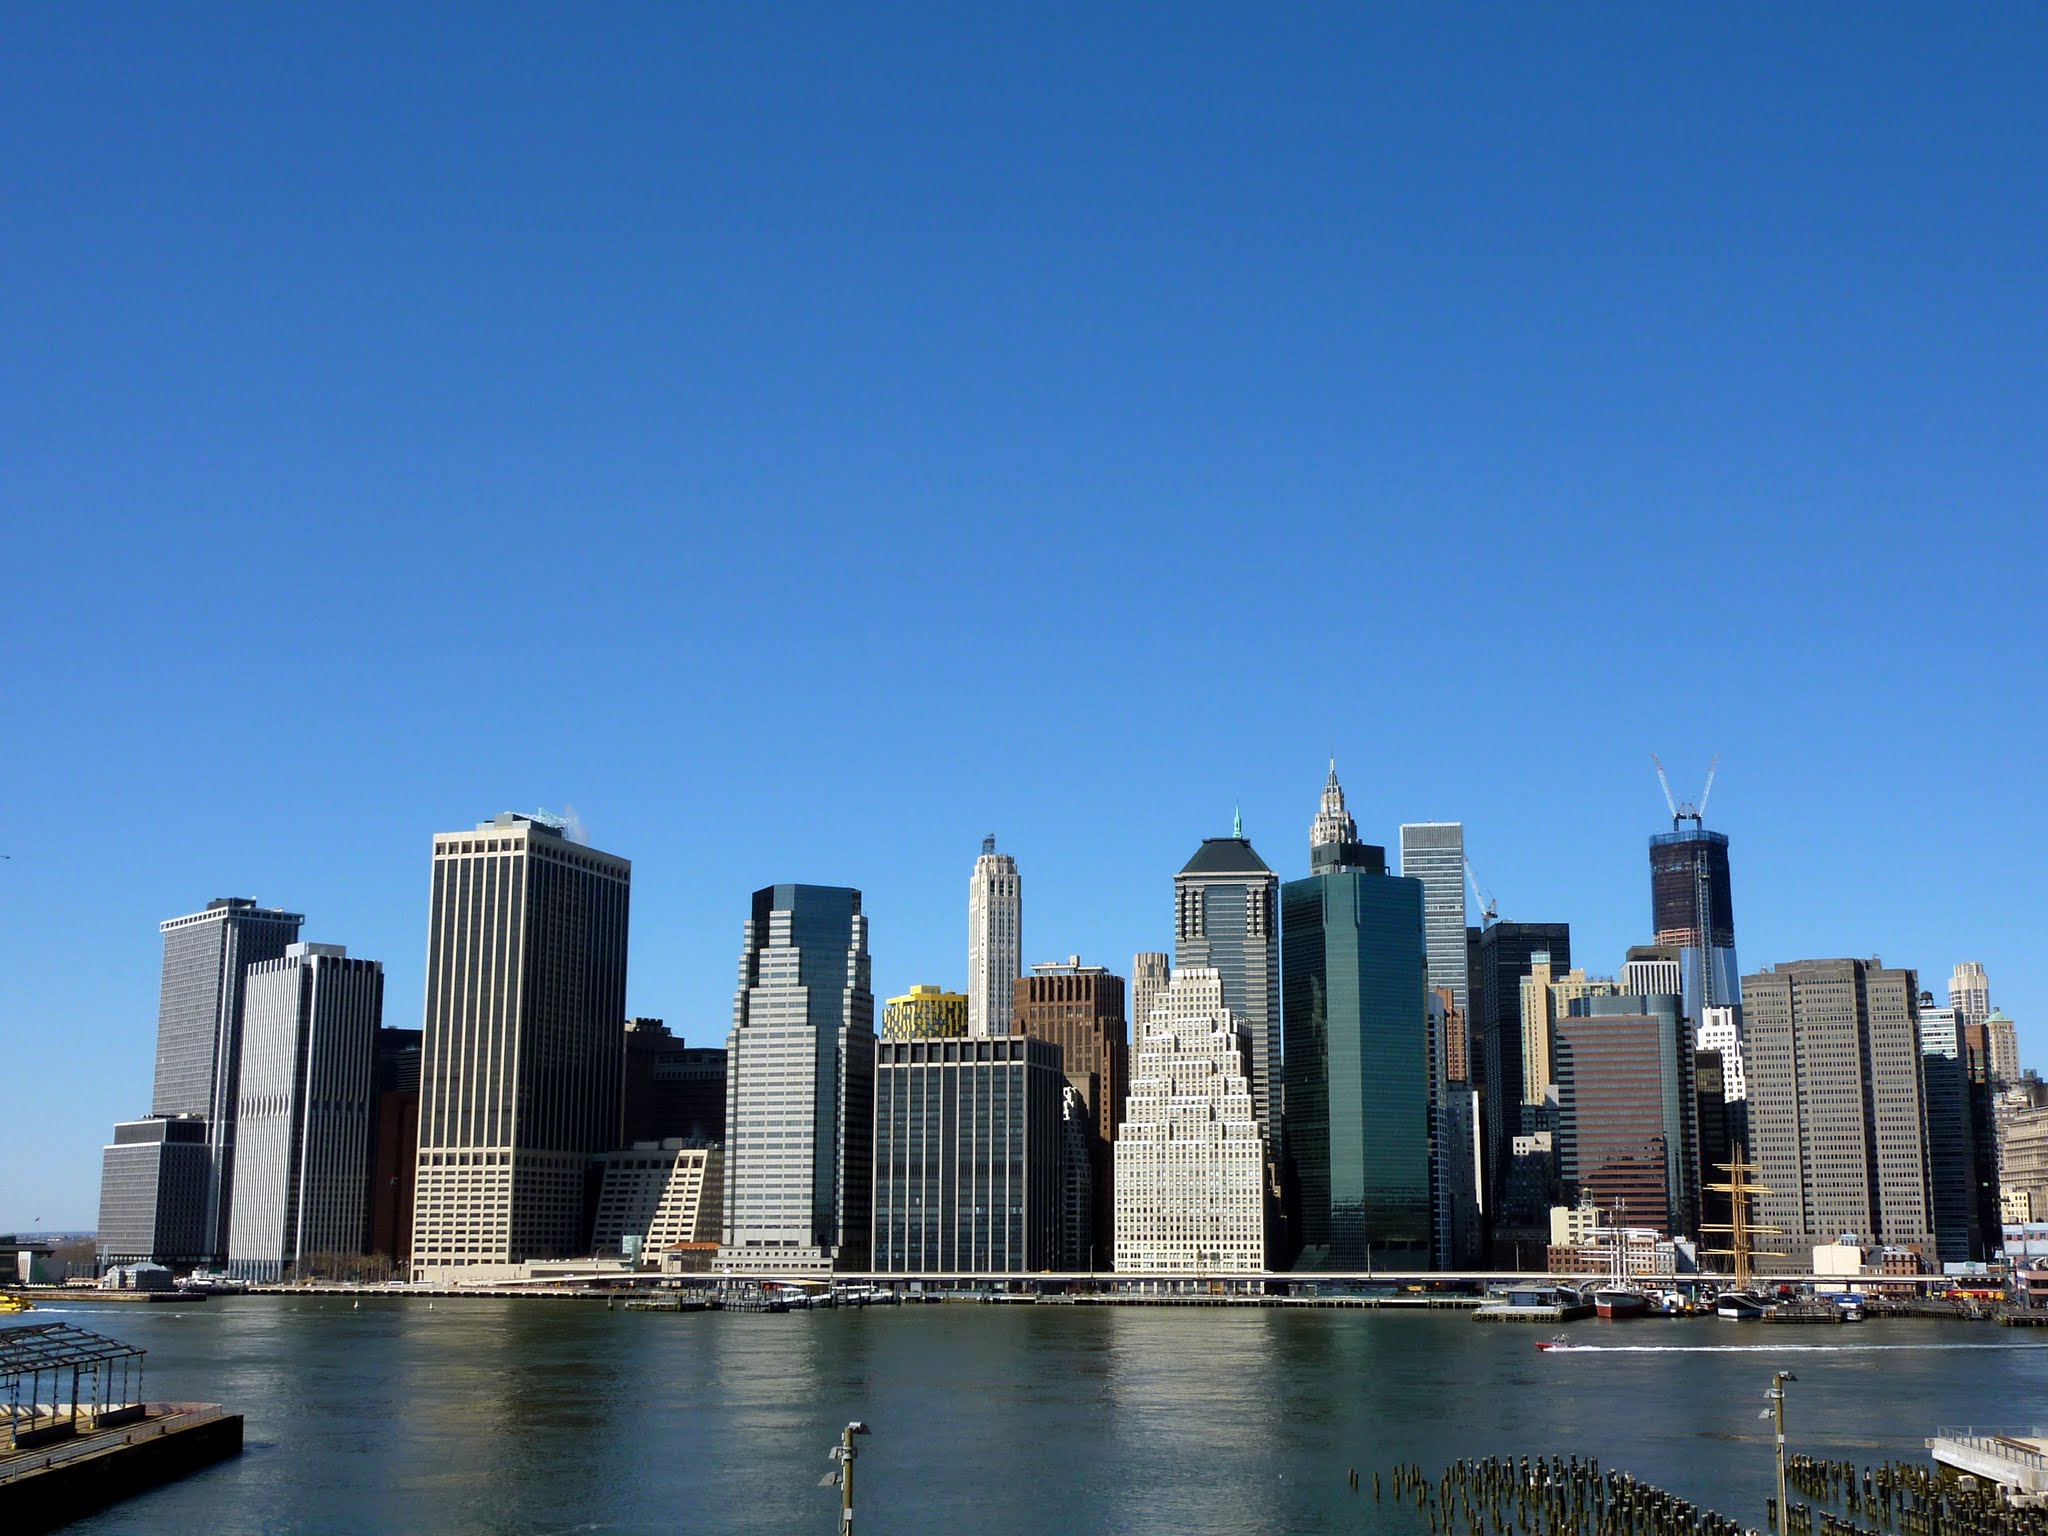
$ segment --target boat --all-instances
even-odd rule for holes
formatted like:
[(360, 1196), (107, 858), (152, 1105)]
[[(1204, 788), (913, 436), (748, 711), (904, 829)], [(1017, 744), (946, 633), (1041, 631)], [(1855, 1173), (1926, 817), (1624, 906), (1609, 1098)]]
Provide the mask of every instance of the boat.
[(1650, 1306), (1650, 1297), (1644, 1292), (1630, 1285), (1610, 1285), (1596, 1288), (1593, 1297), (1596, 1312), (1601, 1318), (1617, 1319), (1646, 1316)]
[(1762, 1319), (1766, 1309), (1765, 1300), (1753, 1292), (1736, 1290), (1723, 1293), (1715, 1301), (1715, 1315), (1719, 1318), (1742, 1321)]
[(12, 1296), (0, 1295), (0, 1315), (7, 1315), (25, 1313), (33, 1310), (33, 1303), (26, 1299)]
[(1585, 1347), (1573, 1343), (1565, 1335), (1559, 1335), (1551, 1339), (1537, 1341), (1536, 1347), (1540, 1351), (1570, 1351)]

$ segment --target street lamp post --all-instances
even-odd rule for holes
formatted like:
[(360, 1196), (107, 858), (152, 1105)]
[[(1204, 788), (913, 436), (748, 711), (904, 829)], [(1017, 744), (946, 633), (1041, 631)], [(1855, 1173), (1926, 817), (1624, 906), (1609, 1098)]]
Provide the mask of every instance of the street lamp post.
[(1797, 1379), (1792, 1372), (1780, 1371), (1774, 1374), (1773, 1382), (1768, 1394), (1775, 1420), (1776, 1444), (1776, 1477), (1777, 1485), (1776, 1526), (1779, 1536), (1789, 1536), (1789, 1512), (1787, 1498), (1786, 1442), (1784, 1410), (1785, 1396), (1784, 1385)]
[(839, 1526), (840, 1536), (852, 1536), (854, 1515), (853, 1500), (855, 1448), (854, 1437), (872, 1433), (864, 1421), (852, 1421), (845, 1426), (838, 1444), (829, 1453), (829, 1459), (837, 1465), (836, 1479), (842, 1494)]

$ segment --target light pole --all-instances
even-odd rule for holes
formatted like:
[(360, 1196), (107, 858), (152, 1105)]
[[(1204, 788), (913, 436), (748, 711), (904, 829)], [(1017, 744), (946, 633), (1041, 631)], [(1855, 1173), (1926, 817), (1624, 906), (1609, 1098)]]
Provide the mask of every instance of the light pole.
[[(839, 1528), (840, 1536), (852, 1536), (854, 1515), (853, 1502), (854, 1471), (853, 1466), (857, 1454), (853, 1437), (869, 1435), (871, 1431), (863, 1420), (848, 1423), (842, 1432), (840, 1443), (831, 1449), (827, 1457), (838, 1466), (836, 1478), (842, 1493)], [(827, 1483), (835, 1480), (828, 1475)]]
[(1768, 1393), (1775, 1419), (1776, 1443), (1776, 1477), (1777, 1483), (1776, 1528), (1780, 1536), (1789, 1536), (1789, 1513), (1787, 1499), (1786, 1441), (1784, 1413), (1785, 1384), (1797, 1380), (1792, 1372), (1780, 1371), (1774, 1374), (1772, 1386)]

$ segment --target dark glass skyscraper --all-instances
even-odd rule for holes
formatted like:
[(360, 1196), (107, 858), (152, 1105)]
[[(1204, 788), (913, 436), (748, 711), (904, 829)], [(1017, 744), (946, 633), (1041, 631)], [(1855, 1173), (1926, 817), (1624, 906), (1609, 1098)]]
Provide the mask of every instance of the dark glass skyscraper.
[[(1428, 1268), (1432, 1253), (1427, 986), (1423, 882), (1386, 874), (1384, 849), (1359, 843), (1332, 773), (1312, 852), (1313, 875), (1284, 884), (1281, 894), (1287, 1155), (1298, 1193), (1300, 1268)], [(1341, 828), (1325, 828), (1333, 790)]]
[(1221, 974), (1225, 1005), (1250, 1032), (1252, 1089), (1257, 1120), (1270, 1152), (1277, 1152), (1282, 1132), (1276, 1081), (1281, 1062), (1279, 933), (1277, 917), (1278, 878), (1243, 836), (1240, 821), (1229, 838), (1207, 838), (1175, 878), (1175, 969), (1214, 968)]
[(1678, 826), (1672, 832), (1653, 834), (1649, 842), (1655, 944), (1680, 948), (1685, 1014), (1697, 1027), (1707, 1007), (1741, 1004), (1740, 970), (1736, 960), (1727, 835), (1702, 828), (1694, 817), (1691, 824)]
[(1510, 1145), (1517, 1130), (1524, 1087), (1520, 986), (1537, 952), (1549, 953), (1554, 974), (1571, 969), (1569, 924), (1561, 923), (1522, 923), (1498, 921), (1479, 929), (1471, 978), (1472, 1007), (1468, 1027), (1471, 1081), (1480, 1090), (1485, 1202), (1490, 1224), (1501, 1214)]

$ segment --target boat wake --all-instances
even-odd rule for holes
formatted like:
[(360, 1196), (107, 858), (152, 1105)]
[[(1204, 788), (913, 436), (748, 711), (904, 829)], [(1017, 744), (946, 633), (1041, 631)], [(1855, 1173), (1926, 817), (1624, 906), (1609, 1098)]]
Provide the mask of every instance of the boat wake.
[(1575, 1343), (1553, 1348), (1554, 1352), (1571, 1353), (1848, 1353), (1889, 1353), (1905, 1351), (1936, 1352), (1974, 1351), (2048, 1351), (2048, 1344), (2008, 1343), (1875, 1343), (1828, 1345), (1814, 1344), (1618, 1345)]

